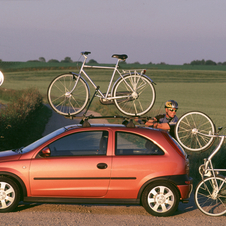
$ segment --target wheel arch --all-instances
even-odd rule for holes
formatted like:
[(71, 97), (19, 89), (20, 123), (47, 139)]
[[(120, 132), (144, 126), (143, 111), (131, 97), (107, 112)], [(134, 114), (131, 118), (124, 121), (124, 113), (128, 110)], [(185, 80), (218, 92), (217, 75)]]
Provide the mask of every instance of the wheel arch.
[(1, 171), (0, 172), (0, 179), (1, 177), (5, 177), (9, 178), (15, 182), (18, 186), (20, 190), (20, 195), (21, 199), (22, 199), (27, 196), (27, 190), (25, 185), (22, 179), (16, 175), (12, 173)]
[(169, 183), (173, 186), (174, 186), (177, 191), (177, 192), (179, 196), (180, 199), (181, 197), (181, 195), (178, 187), (177, 186), (177, 182), (175, 182), (175, 180), (170, 176), (164, 176), (162, 177), (154, 178), (147, 181), (142, 185), (138, 193), (137, 200), (138, 198), (141, 202), (142, 198), (142, 195), (147, 186), (148, 186), (153, 183), (158, 182), (165, 182)]

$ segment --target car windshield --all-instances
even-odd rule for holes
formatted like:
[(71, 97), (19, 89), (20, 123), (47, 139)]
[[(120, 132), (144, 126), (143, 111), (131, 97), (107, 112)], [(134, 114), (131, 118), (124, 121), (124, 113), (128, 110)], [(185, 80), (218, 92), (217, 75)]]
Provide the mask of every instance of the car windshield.
[(40, 145), (51, 139), (56, 136), (64, 132), (65, 130), (65, 128), (61, 128), (45, 136), (29, 145), (25, 147), (21, 150), (23, 154), (24, 153), (28, 152), (34, 149)]

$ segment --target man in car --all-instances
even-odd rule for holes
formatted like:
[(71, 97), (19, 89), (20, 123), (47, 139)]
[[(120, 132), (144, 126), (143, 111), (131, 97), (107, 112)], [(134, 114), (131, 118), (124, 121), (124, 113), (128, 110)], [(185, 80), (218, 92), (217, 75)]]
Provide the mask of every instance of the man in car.
[[(178, 109), (178, 104), (176, 101), (172, 100), (168, 100), (165, 104), (165, 114), (161, 114), (156, 116), (152, 119), (151, 119), (146, 122), (145, 121), (145, 125), (151, 127), (165, 130), (169, 131), (170, 135), (174, 137), (174, 129), (176, 124), (178, 120), (178, 118), (176, 115), (176, 113)], [(134, 120), (140, 123), (143, 122), (139, 119), (136, 119)]]

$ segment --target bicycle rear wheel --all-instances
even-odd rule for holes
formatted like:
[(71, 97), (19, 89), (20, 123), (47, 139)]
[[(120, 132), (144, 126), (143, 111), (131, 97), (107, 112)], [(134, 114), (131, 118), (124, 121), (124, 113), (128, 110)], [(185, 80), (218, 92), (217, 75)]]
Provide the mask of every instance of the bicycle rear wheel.
[(198, 208), (205, 214), (211, 216), (220, 216), (226, 213), (226, 183), (225, 178), (218, 177), (214, 178), (215, 177), (209, 177), (199, 183), (196, 189), (195, 194), (195, 201)]
[(201, 112), (197, 111), (195, 112), (189, 112), (180, 117), (176, 125), (175, 130), (175, 135), (177, 140), (181, 145), (183, 147), (187, 150), (192, 151), (203, 151), (207, 149), (212, 145), (214, 141), (214, 137), (206, 136), (207, 135), (214, 135), (215, 133), (215, 126), (211, 119), (205, 114)]
[(76, 86), (72, 93), (71, 92), (78, 78), (78, 75), (72, 74), (63, 74), (58, 76), (50, 83), (50, 84), (48, 88), (47, 95), (48, 101), (51, 107), (58, 113), (65, 116), (71, 115), (75, 115), (81, 112), (85, 107), (89, 99), (89, 89), (85, 81), (80, 77)]
[[(124, 114), (130, 116), (139, 116), (143, 115), (149, 111), (152, 107), (154, 105), (155, 99), (155, 90), (151, 80), (146, 76), (145, 75), (135, 74), (127, 74), (129, 75), (124, 75), (123, 78), (119, 79), (116, 83), (114, 87), (113, 92), (114, 102), (119, 111), (120, 111)], [(134, 91), (133, 91), (129, 88), (131, 87)]]

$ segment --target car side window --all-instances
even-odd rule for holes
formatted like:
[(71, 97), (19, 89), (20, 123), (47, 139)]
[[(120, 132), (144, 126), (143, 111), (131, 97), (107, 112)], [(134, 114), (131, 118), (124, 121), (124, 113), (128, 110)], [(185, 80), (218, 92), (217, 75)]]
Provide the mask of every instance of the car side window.
[(116, 141), (115, 139), (116, 145), (115, 144), (116, 149), (115, 154), (118, 155), (164, 155), (164, 151), (150, 140), (149, 140), (144, 137), (140, 136), (136, 134), (123, 132), (116, 132)]
[(102, 155), (106, 155), (107, 149), (108, 136), (108, 132), (106, 131), (90, 131), (86, 132), (80, 132), (68, 135), (57, 140), (52, 143), (48, 146), (50, 150), (50, 157), (67, 156), (85, 156)]

